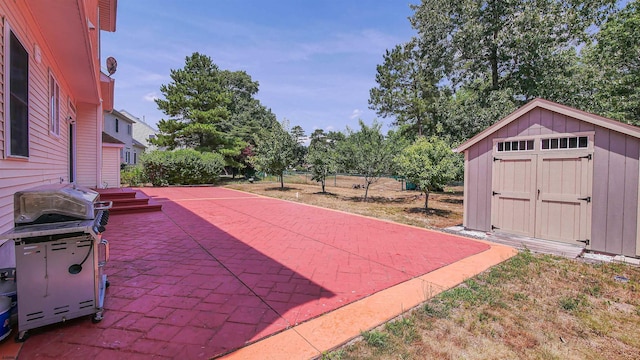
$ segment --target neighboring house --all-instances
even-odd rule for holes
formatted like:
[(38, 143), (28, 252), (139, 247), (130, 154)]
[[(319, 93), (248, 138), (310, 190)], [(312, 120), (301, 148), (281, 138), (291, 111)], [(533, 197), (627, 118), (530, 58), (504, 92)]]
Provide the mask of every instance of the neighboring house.
[[(116, 0), (28, 0), (12, 1), (2, 0), (0, 7), (0, 234), (14, 226), (13, 196), (16, 191), (45, 184), (74, 182), (81, 186), (98, 187), (102, 181), (102, 113), (113, 106), (113, 80), (100, 72), (100, 31), (116, 31)], [(11, 266), (14, 260), (12, 247), (4, 246), (0, 250), (0, 267)]]
[(102, 134), (102, 149), (103, 153), (102, 162), (102, 179), (103, 181), (101, 185), (104, 188), (120, 187), (120, 175), (121, 153), (125, 145), (123, 142), (111, 136), (104, 131)]
[(485, 231), (496, 231), (587, 246), (589, 250), (640, 258), (640, 128), (541, 99), (535, 99), (458, 147), (456, 151), (465, 151), (464, 224), (466, 228)]
[(135, 139), (133, 139), (133, 155), (132, 164), (134, 165), (138, 164), (139, 158), (140, 160), (140, 155), (146, 151), (147, 147), (148, 146), (146, 146)]
[(141, 144), (145, 146), (147, 151), (151, 151), (159, 149), (156, 145), (150, 143), (149, 140), (157, 136), (158, 130), (154, 129), (151, 125), (147, 124), (144, 120), (136, 117), (124, 110), (120, 110), (119, 112), (129, 118), (134, 123), (133, 132), (133, 138)]
[(124, 144), (120, 154), (120, 163), (131, 165), (136, 164), (138, 158), (142, 152), (142, 149), (134, 143), (133, 134), (134, 122), (130, 118), (115, 110), (104, 113), (104, 132), (116, 139), (120, 141)]

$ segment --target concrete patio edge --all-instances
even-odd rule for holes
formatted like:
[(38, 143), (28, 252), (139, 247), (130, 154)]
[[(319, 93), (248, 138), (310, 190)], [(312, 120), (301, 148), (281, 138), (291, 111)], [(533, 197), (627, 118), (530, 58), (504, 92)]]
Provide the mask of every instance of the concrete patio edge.
[(311, 320), (239, 349), (219, 358), (224, 360), (247, 359), (311, 359), (338, 347), (359, 336), (362, 332), (376, 327), (419, 305), (442, 292), (456, 286), (466, 280), (516, 255), (517, 249), (480, 240), (474, 240), (490, 245), (490, 249), (386, 289)]

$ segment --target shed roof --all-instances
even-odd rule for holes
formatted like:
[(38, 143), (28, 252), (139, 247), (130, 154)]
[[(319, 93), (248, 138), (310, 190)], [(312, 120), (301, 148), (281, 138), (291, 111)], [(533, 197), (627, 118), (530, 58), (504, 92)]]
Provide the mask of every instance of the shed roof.
[(461, 152), (466, 150), (490, 135), (511, 123), (525, 114), (536, 108), (541, 108), (565, 115), (576, 119), (638, 138), (640, 138), (640, 128), (618, 121), (583, 111), (567, 106), (540, 98), (536, 98), (513, 112), (507, 116), (460, 145), (453, 151)]

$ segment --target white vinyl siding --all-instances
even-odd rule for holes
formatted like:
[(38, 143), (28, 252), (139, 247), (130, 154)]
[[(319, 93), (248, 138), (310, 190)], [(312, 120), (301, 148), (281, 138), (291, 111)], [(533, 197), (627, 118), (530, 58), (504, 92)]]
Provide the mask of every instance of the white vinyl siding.
[(88, 104), (77, 104), (77, 123), (76, 121), (77, 134), (76, 140), (77, 144), (77, 184), (84, 186), (95, 187), (99, 185), (98, 176), (96, 168), (96, 164), (100, 164), (97, 146), (98, 122), (95, 106)]
[(115, 147), (103, 147), (102, 174), (102, 184), (109, 188), (115, 188), (120, 186), (120, 163), (119, 148)]
[(0, 15), (0, 159), (4, 158), (5, 152), (5, 121), (4, 123), (5, 115), (5, 102), (4, 98), (5, 88), (4, 83), (5, 85), (4, 77), (5, 79), (5, 56), (3, 56), (4, 52), (4, 44), (5, 42), (3, 34), (4, 34), (4, 20)]
[[(54, 57), (46, 40), (48, 34), (42, 34), (30, 11), (24, 11), (31, 6), (22, 1), (0, 1), (0, 234), (13, 226), (13, 194), (18, 191), (45, 184), (55, 184), (69, 181), (69, 123), (66, 119), (71, 115), (77, 123), (77, 138), (80, 143), (77, 147), (78, 160), (77, 179), (79, 185), (96, 186), (100, 178), (100, 132), (102, 116), (98, 116), (102, 111), (99, 103), (80, 103), (76, 100), (85, 94), (70, 93), (70, 85), (73, 74), (63, 72)], [(6, 131), (8, 115), (6, 111), (9, 95), (7, 91), (8, 84), (9, 60), (7, 35), (10, 31), (14, 33), (29, 54), (29, 86), (28, 91), (29, 113), (29, 158), (10, 157), (5, 151), (10, 147)], [(59, 136), (52, 136), (50, 117), (50, 76), (54, 77), (59, 89)], [(88, 9), (85, 15), (92, 19), (96, 17), (96, 10)], [(93, 47), (92, 53), (97, 54), (96, 48), (97, 40), (84, 45)], [(77, 106), (77, 113), (70, 112), (71, 102)], [(100, 69), (97, 59), (92, 59), (94, 69)], [(0, 257), (0, 267), (7, 267), (2, 262)]]
[[(12, 2), (0, 2), (0, 14), (5, 15), (0, 21), (0, 45), (0, 93), (0, 234), (13, 226), (13, 194), (20, 190), (44, 184), (59, 183), (61, 177), (66, 181), (68, 177), (68, 153), (67, 126), (60, 126), (60, 138), (50, 136), (49, 113), (49, 69), (50, 67), (59, 81), (63, 78), (53, 68), (50, 54), (42, 46), (42, 53), (41, 62), (35, 61), (33, 57), (29, 57), (29, 155), (28, 159), (7, 158), (9, 142), (6, 138), (5, 128), (6, 124), (7, 91), (8, 51), (9, 44), (5, 35), (9, 30), (14, 32), (23, 45), (37, 43), (37, 36), (25, 26), (27, 22), (16, 9)], [(63, 85), (59, 82), (61, 99), (68, 96)], [(61, 106), (61, 115), (64, 119), (64, 110)]]

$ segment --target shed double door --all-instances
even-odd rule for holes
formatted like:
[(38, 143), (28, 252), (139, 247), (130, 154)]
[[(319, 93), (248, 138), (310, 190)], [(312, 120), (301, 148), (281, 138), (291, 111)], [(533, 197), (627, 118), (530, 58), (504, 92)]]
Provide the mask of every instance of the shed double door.
[(492, 205), (492, 229), (500, 231), (521, 235), (576, 244), (576, 241), (588, 240), (590, 236), (592, 162), (591, 157), (588, 153), (580, 151), (567, 151), (565, 152), (509, 156), (502, 156), (493, 162)]

